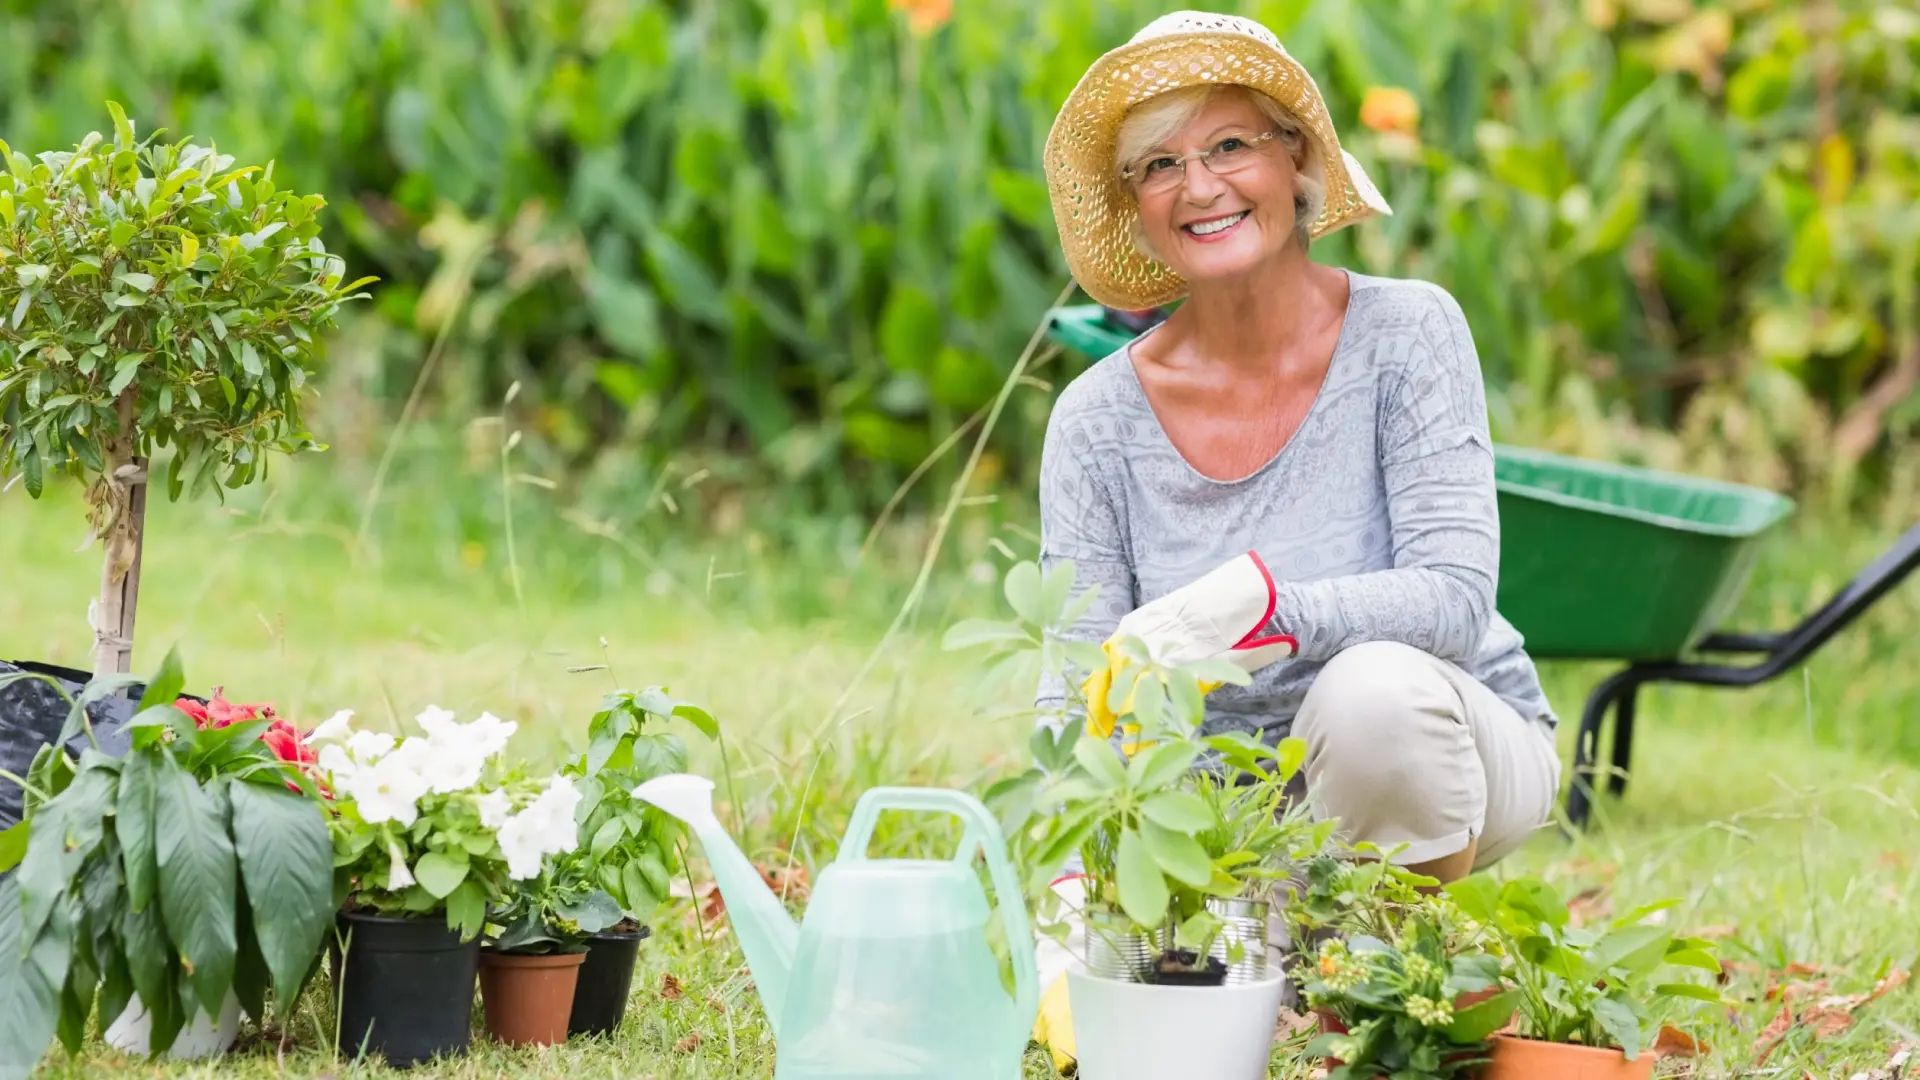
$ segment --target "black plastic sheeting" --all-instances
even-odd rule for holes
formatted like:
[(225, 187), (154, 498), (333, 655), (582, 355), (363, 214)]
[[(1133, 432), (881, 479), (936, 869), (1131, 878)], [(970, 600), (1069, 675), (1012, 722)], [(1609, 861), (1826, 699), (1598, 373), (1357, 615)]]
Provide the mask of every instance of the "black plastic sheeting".
[[(24, 778), (42, 747), (55, 742), (70, 712), (71, 704), (43, 679), (25, 679), (0, 689), (0, 770)], [(127, 729), (144, 688), (137, 685), (88, 706), (88, 714), (100, 751), (112, 757), (123, 756), (131, 742)], [(0, 676), (25, 671), (55, 676), (69, 695), (77, 699), (91, 677), (89, 672), (39, 663), (0, 661)], [(24, 790), (13, 782), (0, 776), (0, 829), (11, 827), (23, 817)], [(67, 748), (74, 757), (89, 745), (85, 730), (68, 741)]]

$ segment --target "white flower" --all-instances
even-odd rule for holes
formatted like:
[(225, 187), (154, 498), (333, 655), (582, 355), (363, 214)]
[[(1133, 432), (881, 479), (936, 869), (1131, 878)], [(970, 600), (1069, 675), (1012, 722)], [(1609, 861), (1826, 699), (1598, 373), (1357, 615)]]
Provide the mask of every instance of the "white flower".
[(507, 860), (509, 877), (514, 880), (526, 880), (539, 876), (545, 853), (537, 821), (527, 812), (523, 811), (507, 820), (497, 833), (498, 842)]
[(544, 857), (574, 850), (579, 842), (574, 816), (582, 797), (568, 777), (554, 776), (544, 791), (525, 809), (511, 816), (499, 829), (497, 835), (500, 846), (508, 861), (509, 876), (517, 881), (538, 876)]
[(512, 812), (512, 800), (506, 791), (497, 789), (481, 795), (477, 801), (482, 827), (492, 830), (498, 830), (504, 825)]
[(336, 781), (343, 783), (350, 779), (357, 771), (358, 767), (347, 750), (336, 743), (330, 743), (319, 749), (317, 760), (319, 767), (333, 776)]
[(483, 712), (478, 718), (463, 729), (465, 737), (472, 740), (474, 750), (481, 758), (489, 758), (503, 751), (512, 735), (517, 731), (517, 722), (503, 721), (491, 713)]
[(394, 736), (385, 732), (356, 731), (346, 741), (347, 750), (360, 765), (368, 765), (382, 758), (394, 748), (396, 741)]
[(418, 800), (427, 793), (428, 784), (409, 754), (391, 754), (370, 765), (358, 769), (349, 777), (339, 782), (343, 791), (355, 802), (363, 819), (371, 825), (392, 821), (406, 827), (412, 826), (418, 817)]
[(435, 705), (430, 705), (416, 716), (416, 721), (429, 738), (437, 739), (457, 733), (461, 726), (456, 722), (457, 716), (453, 711), (441, 708)]
[(390, 872), (387, 887), (388, 892), (398, 892), (415, 884), (415, 879), (406, 862), (404, 852), (396, 841), (389, 840), (388, 851), (390, 862)]
[(421, 771), (428, 782), (431, 791), (438, 794), (451, 794), (471, 788), (480, 781), (484, 767), (484, 759), (465, 751), (459, 751), (433, 747), (433, 752), (424, 758)]
[(307, 738), (307, 742), (312, 744), (343, 741), (349, 738), (352, 733), (350, 722), (354, 714), (353, 709), (341, 710), (317, 727)]

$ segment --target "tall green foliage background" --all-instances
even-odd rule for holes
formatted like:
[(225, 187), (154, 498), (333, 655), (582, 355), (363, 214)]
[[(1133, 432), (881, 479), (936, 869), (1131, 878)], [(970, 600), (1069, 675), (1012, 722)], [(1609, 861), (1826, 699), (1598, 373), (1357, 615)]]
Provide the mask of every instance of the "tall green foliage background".
[[(704, 469), (706, 490), (774, 484), (822, 511), (866, 512), (993, 395), (1067, 277), (1057, 251), (1038, 153), (1056, 107), (1092, 59), (1177, 3), (1140, 0), (148, 0), (0, 1), (0, 135), (20, 151), (65, 148), (105, 122), (104, 103), (251, 160), (272, 156), (291, 184), (328, 193), (332, 249), (380, 279), (327, 388), (396, 409), (439, 348), (424, 401), (454, 418), (492, 407), (516, 380), (534, 435), (528, 451), (606, 506)], [(1371, 272), (1429, 277), (1455, 291), (1476, 329), (1502, 439), (1800, 488), (1864, 459), (1873, 484), (1914, 485), (1900, 450), (1919, 430), (1920, 14), (1901, 0), (1234, 0), (1214, 6), (1261, 19), (1316, 73), (1352, 151), (1367, 164), (1398, 213), (1317, 244), (1318, 257)], [(1035, 464), (1048, 394), (1025, 392), (995, 435), (987, 477), (1022, 478)], [(1419, 111), (1411, 132), (1398, 131), (1382, 88), (1406, 90)], [(1039, 373), (1055, 387), (1083, 361), (1072, 357)]]

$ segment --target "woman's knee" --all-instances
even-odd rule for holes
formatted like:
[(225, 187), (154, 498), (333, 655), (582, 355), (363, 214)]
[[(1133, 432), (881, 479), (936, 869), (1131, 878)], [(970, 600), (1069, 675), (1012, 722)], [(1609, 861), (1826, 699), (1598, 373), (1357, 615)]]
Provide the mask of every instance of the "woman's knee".
[(1329, 757), (1353, 758), (1359, 766), (1371, 762), (1388, 771), (1404, 768), (1424, 740), (1408, 737), (1437, 725), (1459, 727), (1458, 699), (1444, 677), (1436, 671), (1431, 657), (1399, 642), (1378, 641), (1349, 647), (1327, 662), (1309, 687), (1296, 721), (1295, 730), (1307, 743), (1309, 759)]

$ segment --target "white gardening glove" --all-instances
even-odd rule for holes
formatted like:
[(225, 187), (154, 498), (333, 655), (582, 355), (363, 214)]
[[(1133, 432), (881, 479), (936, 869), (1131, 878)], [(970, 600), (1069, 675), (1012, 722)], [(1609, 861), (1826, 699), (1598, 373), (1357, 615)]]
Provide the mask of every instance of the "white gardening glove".
[(1250, 674), (1276, 661), (1290, 658), (1298, 652), (1297, 640), (1289, 634), (1259, 635), (1273, 615), (1278, 594), (1271, 576), (1258, 554), (1249, 552), (1229, 560), (1197, 580), (1143, 606), (1123, 617), (1109, 641), (1130, 637), (1141, 639), (1159, 665), (1176, 668), (1206, 658), (1226, 658)]

